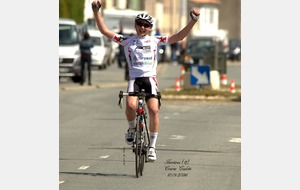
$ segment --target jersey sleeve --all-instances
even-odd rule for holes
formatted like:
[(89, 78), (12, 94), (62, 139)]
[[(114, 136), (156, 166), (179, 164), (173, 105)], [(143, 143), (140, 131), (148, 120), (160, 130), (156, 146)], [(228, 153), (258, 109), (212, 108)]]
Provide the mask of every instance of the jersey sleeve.
[(125, 44), (125, 42), (126, 40), (128, 38), (123, 35), (119, 34), (116, 33), (111, 40), (112, 40), (112, 41), (124, 46)]
[(156, 40), (157, 40), (157, 44), (160, 45), (168, 45), (168, 37), (166, 36), (155, 36)]

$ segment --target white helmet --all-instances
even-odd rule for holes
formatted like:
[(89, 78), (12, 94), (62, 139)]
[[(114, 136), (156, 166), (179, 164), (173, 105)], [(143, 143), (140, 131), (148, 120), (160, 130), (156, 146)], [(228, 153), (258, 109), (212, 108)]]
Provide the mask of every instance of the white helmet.
[(140, 20), (144, 20), (148, 22), (152, 27), (153, 25), (153, 21), (154, 23), (153, 19), (149, 14), (145, 13), (140, 13), (142, 14), (139, 14), (136, 16), (135, 21)]

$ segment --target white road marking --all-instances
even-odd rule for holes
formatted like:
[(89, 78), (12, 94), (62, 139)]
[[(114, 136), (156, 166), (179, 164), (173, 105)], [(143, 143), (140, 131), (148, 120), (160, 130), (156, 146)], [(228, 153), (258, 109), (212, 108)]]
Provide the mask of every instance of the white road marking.
[(104, 159), (109, 157), (109, 155), (103, 155), (105, 156), (100, 156), (101, 159)]
[(231, 142), (241, 143), (241, 138), (232, 138), (228, 141)]
[(90, 167), (88, 166), (82, 166), (77, 169), (82, 170), (84, 170)]
[(59, 181), (59, 185), (60, 184), (64, 183), (64, 181)]
[(185, 138), (185, 136), (179, 135), (173, 135), (168, 139), (175, 140), (181, 140)]
[(159, 144), (156, 146), (163, 147), (168, 146), (166, 145), (161, 144), (163, 145), (161, 145)]
[(169, 119), (169, 116), (165, 116), (164, 119)]

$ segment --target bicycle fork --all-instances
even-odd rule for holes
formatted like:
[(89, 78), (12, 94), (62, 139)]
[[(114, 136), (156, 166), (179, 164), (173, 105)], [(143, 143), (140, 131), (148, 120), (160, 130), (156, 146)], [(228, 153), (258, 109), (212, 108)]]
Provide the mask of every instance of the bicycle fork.
[[(142, 147), (142, 154), (146, 154), (147, 152), (148, 144), (149, 143), (145, 142), (145, 138), (147, 134), (146, 133), (147, 129), (146, 131), (145, 126), (146, 128), (145, 123), (146, 122), (145, 119), (147, 119), (142, 116), (139, 116), (136, 123), (136, 127), (135, 136), (136, 137), (139, 139), (134, 138), (134, 142), (132, 146), (134, 154), (135, 152), (135, 146), (139, 146), (138, 151), (140, 151)], [(137, 132), (138, 134), (137, 136), (136, 134)]]

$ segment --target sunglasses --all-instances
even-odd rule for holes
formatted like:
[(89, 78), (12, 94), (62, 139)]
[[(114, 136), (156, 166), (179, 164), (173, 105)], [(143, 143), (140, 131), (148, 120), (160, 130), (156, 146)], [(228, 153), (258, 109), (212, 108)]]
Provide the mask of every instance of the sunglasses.
[(136, 24), (140, 27), (144, 26), (144, 28), (148, 28), (152, 26), (151, 25), (145, 22), (136, 22)]

